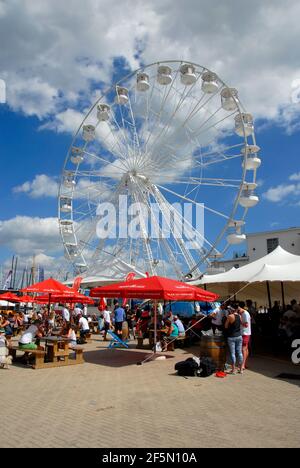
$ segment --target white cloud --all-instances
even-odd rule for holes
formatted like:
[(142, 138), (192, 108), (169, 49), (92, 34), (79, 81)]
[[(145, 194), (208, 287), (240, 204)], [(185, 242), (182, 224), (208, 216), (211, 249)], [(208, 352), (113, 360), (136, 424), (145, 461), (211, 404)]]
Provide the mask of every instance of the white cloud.
[(21, 216), (17, 216), (9, 220), (0, 221), (0, 243), (2, 247), (7, 248), (18, 254), (25, 256), (30, 256), (34, 254), (46, 254), (58, 252), (62, 250), (62, 245), (60, 237), (57, 218), (44, 218)]
[(290, 176), (289, 179), (291, 181), (300, 181), (300, 172), (298, 173), (296, 173)]
[(67, 107), (76, 108), (76, 104), (93, 94), (92, 82), (102, 82), (106, 88), (111, 81), (114, 58), (122, 56), (133, 70), (138, 66), (137, 51), (143, 63), (174, 58), (195, 61), (216, 71), (225, 81), (239, 89), (241, 97), (247, 108), (257, 116), (275, 119), (281, 124), (286, 124), (290, 132), (298, 128), (299, 107), (292, 101), (293, 85), (300, 77), (300, 70), (298, 53), (300, 4), (297, 0), (267, 0), (263, 2), (256, 0), (247, 3), (230, 0), (226, 2), (206, 2), (202, 0), (166, 0), (158, 1), (126, 0), (121, 1), (111, 0), (71, 0), (64, 2), (57, 0), (46, 0), (42, 2), (16, 0), (11, 2), (0, 2), (0, 42), (7, 45), (0, 52), (2, 74), (8, 85), (8, 101), (12, 108), (40, 118), (50, 116), (59, 123), (52, 128), (73, 130), (74, 113), (64, 114)]
[(73, 134), (77, 131), (81, 124), (84, 118), (84, 113), (82, 113), (73, 109), (67, 109), (67, 110), (56, 115), (56, 117), (52, 120), (43, 125), (40, 126), (40, 130), (53, 130), (59, 133), (67, 132)]
[(21, 185), (13, 188), (14, 193), (25, 193), (32, 198), (54, 197), (58, 197), (58, 185), (57, 181), (53, 178), (46, 175), (37, 175), (32, 182), (28, 181)]
[(264, 198), (272, 202), (279, 202), (291, 194), (296, 190), (296, 186), (294, 185), (280, 185), (278, 186), (270, 189), (265, 193), (264, 194)]

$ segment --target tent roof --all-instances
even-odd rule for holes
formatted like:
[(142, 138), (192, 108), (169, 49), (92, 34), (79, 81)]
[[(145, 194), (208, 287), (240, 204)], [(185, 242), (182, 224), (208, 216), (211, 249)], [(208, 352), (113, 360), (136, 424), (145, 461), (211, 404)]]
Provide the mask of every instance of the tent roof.
[(300, 256), (292, 254), (284, 250), (282, 247), (278, 246), (276, 250), (262, 258), (257, 260), (238, 269), (233, 269), (227, 272), (216, 275), (204, 275), (200, 281), (191, 284), (208, 284), (242, 282), (247, 282), (251, 283), (269, 281), (300, 281)]

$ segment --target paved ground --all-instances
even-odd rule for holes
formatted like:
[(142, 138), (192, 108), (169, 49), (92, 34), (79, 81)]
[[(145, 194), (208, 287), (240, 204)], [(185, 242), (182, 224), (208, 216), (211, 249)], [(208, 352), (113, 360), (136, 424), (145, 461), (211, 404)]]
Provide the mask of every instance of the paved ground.
[[(128, 351), (107, 350), (104, 343), (95, 337), (93, 344), (87, 345), (85, 356), (87, 363), (81, 366), (35, 371), (30, 369), (13, 366), (10, 371), (0, 370), (1, 406), (1, 420), (4, 428), (0, 440), (0, 447), (124, 447), (171, 448), (228, 447), (300, 447), (300, 406), (299, 381), (283, 381), (274, 378), (281, 372), (300, 373), (300, 369), (287, 362), (260, 357), (253, 358), (250, 363), (251, 369), (243, 376), (229, 376), (225, 379), (212, 378), (207, 379), (178, 377), (174, 375), (175, 362), (189, 356), (185, 351), (177, 350), (170, 359), (149, 363), (139, 367), (137, 363), (145, 353), (134, 349)], [(20, 428), (29, 430), (20, 433)]]

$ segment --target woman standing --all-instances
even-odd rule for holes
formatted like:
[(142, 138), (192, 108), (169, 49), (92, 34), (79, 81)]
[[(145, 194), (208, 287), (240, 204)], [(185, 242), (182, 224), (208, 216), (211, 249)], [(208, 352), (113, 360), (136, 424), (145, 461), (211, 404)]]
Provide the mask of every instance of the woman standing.
[(237, 308), (234, 309), (227, 318), (225, 325), (226, 334), (231, 357), (232, 367), (231, 374), (236, 375), (236, 366), (237, 360), (239, 367), (239, 371), (242, 375), (243, 371), (242, 367), (243, 365), (243, 358), (242, 347), (243, 343), (242, 334), (242, 329), (241, 318)]

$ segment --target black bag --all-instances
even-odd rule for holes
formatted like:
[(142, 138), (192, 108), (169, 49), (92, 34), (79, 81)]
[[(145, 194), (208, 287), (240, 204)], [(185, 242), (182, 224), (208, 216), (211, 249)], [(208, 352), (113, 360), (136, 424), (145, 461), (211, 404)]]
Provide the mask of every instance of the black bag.
[(204, 357), (202, 358), (201, 359), (200, 370), (201, 372), (199, 376), (204, 378), (212, 375), (217, 371), (216, 366), (212, 358), (208, 357)]
[(79, 338), (78, 337), (76, 341), (78, 346), (79, 345), (87, 344), (86, 340), (84, 338), (80, 337)]
[(175, 369), (177, 372), (179, 376), (196, 376), (199, 371), (199, 366), (196, 361), (192, 358), (189, 358), (185, 361), (180, 362), (175, 365)]

